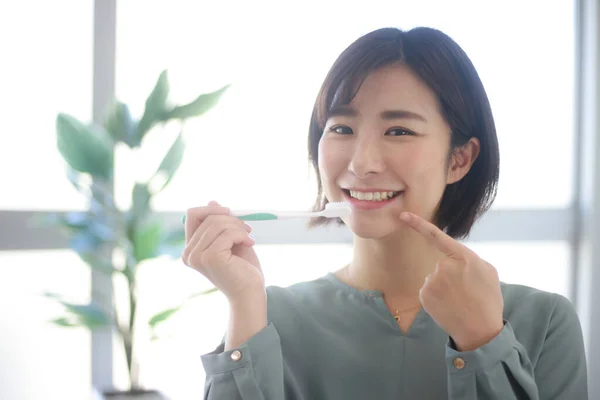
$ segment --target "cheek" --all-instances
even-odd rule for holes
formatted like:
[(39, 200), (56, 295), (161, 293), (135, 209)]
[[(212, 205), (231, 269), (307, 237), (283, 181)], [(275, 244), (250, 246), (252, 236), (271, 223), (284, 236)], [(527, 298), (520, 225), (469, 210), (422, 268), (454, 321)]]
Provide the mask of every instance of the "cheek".
[(445, 186), (446, 178), (446, 169), (447, 155), (441, 149), (422, 147), (416, 147), (405, 153), (405, 157), (401, 161), (403, 170), (409, 171), (410, 180), (409, 185), (415, 186), (427, 191), (443, 191)]
[(326, 139), (322, 139), (319, 144), (318, 153), (318, 161), (319, 171), (323, 180), (325, 181), (336, 176), (344, 168), (343, 151), (333, 143)]

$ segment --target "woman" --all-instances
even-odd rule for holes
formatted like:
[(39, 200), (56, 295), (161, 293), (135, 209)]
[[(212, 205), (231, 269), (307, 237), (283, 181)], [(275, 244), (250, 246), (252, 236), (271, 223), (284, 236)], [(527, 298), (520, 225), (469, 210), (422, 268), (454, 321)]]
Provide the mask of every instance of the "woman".
[(386, 27), (359, 38), (340, 55), (327, 76), (316, 101), (309, 130), (309, 153), (319, 179), (319, 195), (315, 208), (320, 209), (328, 202), (349, 201), (353, 212), (343, 221), (355, 235), (352, 263), (320, 279), (286, 288), (265, 287), (249, 226), (216, 203), (188, 210), (186, 222), (186, 247), (182, 257), (185, 263), (205, 275), (230, 301), (230, 320), (224, 343), (212, 353), (202, 357), (207, 375), (206, 394), (207, 399), (279, 400), (284, 399), (587, 399), (586, 364), (581, 329), (574, 307), (564, 297), (522, 286), (500, 283), (495, 268), (456, 240), (467, 236), (474, 222), (490, 207), (496, 193), (499, 165), (498, 146), (492, 112), (483, 86), (469, 58), (453, 40), (435, 29), (417, 28), (406, 32)]

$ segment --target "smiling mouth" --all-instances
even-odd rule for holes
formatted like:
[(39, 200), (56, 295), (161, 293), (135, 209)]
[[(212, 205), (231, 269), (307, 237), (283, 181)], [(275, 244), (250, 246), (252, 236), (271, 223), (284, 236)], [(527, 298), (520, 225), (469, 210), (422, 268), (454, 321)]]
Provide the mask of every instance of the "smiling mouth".
[(342, 189), (345, 194), (350, 197), (357, 200), (366, 201), (379, 202), (388, 201), (396, 197), (402, 193), (402, 191), (398, 191), (394, 192), (390, 191), (386, 192), (361, 192), (344, 189)]

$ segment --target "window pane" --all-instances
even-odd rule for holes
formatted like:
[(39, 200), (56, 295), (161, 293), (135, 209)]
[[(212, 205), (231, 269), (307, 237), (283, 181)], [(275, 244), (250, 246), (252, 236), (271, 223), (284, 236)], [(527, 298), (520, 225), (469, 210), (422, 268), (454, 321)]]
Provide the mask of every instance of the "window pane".
[[(311, 205), (315, 190), (308, 171), (305, 139), (312, 105), (322, 79), (338, 53), (354, 39), (372, 29), (384, 26), (412, 27), (424, 24), (442, 29), (456, 39), (470, 55), (487, 88), (497, 122), (502, 158), (501, 182), (496, 207), (563, 207), (571, 201), (571, 190), (573, 123), (573, 2), (508, 2), (519, 9), (518, 14), (507, 2), (483, 3), (473, 0), (442, 2), (420, 2), (376, 1), (368, 7), (333, 1), (323, 3), (318, 13), (299, 2), (294, 9), (277, 9), (277, 18), (260, 11), (260, 4), (236, 5), (237, 13), (231, 13), (229, 3), (213, 3), (209, 10), (202, 4), (182, 0), (149, 2), (139, 0), (119, 2), (118, 19), (117, 93), (138, 116), (160, 70), (169, 68), (175, 102), (186, 102), (198, 94), (230, 82), (234, 85), (216, 109), (208, 115), (187, 125), (188, 153), (179, 174), (168, 190), (157, 198), (155, 205), (162, 210), (180, 210), (215, 199), (231, 207), (250, 207), (305, 208)], [(128, 188), (136, 173), (155, 168), (178, 127), (171, 127), (170, 135), (161, 132), (146, 157), (130, 158), (120, 154), (118, 194), (123, 204), (127, 204)], [(310, 26), (298, 15), (310, 15)], [(332, 25), (332, 16), (338, 21), (353, 21)], [(157, 17), (161, 22), (161, 29), (155, 29)], [(538, 18), (541, 7), (545, 18)], [(506, 30), (506, 21), (510, 21), (511, 29)]]
[(88, 399), (91, 393), (90, 333), (84, 328), (60, 328), (47, 322), (61, 315), (64, 308), (41, 295), (45, 292), (54, 292), (73, 302), (88, 302), (90, 290), (90, 271), (73, 252), (65, 250), (53, 251), (0, 252), (0, 314), (2, 318), (0, 329), (0, 376), (5, 377), (0, 385), (0, 399)]
[(479, 242), (467, 243), (467, 246), (473, 250), (481, 257), (496, 267), (499, 273), (500, 279), (505, 282), (525, 285), (560, 294), (569, 297), (571, 284), (570, 265), (571, 250), (567, 241), (553, 241), (551, 242)]
[(2, 70), (0, 77), (0, 102), (3, 110), (0, 155), (0, 168), (2, 172), (2, 195), (0, 199), (0, 209), (55, 209), (84, 208), (84, 203), (65, 177), (63, 160), (56, 149), (55, 128), (55, 119), (58, 112), (67, 112), (87, 122), (91, 119), (93, 0), (59, 0), (50, 2), (32, 1), (0, 2), (0, 47), (3, 55)]

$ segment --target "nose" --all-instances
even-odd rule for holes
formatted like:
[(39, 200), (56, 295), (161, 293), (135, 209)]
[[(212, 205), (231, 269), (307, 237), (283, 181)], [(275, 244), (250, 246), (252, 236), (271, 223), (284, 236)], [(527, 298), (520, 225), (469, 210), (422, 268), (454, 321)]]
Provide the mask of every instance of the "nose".
[(358, 140), (356, 141), (353, 155), (349, 165), (349, 171), (359, 178), (363, 178), (369, 175), (383, 172), (385, 165), (381, 147), (381, 144), (377, 140), (370, 139), (366, 140)]

